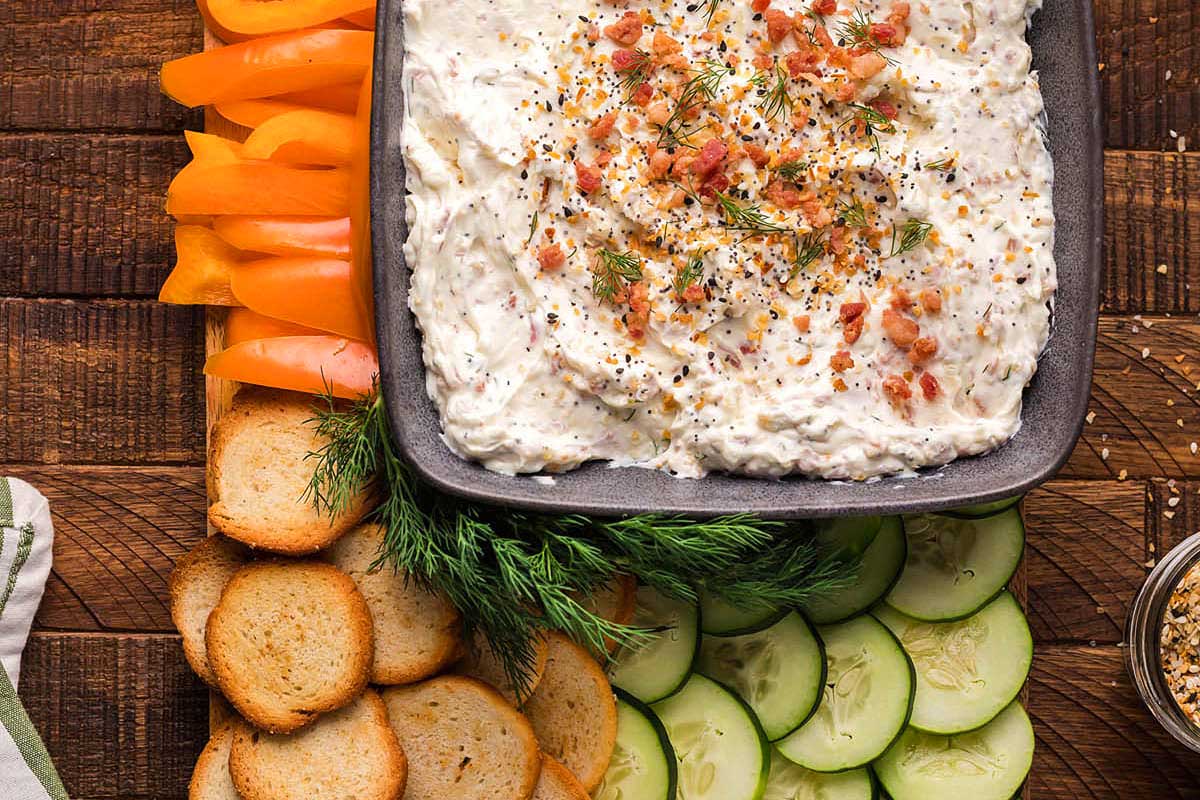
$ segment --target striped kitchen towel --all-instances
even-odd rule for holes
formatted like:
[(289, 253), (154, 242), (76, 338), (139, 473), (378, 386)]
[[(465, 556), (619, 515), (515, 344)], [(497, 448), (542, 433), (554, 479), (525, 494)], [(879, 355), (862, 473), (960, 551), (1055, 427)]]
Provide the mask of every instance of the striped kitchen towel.
[(0, 477), (0, 665), (0, 760), (0, 795), (7, 800), (66, 800), (67, 795), (45, 747), (16, 694), (21, 656), (52, 562), (53, 527), (46, 498), (26, 482), (13, 478)]

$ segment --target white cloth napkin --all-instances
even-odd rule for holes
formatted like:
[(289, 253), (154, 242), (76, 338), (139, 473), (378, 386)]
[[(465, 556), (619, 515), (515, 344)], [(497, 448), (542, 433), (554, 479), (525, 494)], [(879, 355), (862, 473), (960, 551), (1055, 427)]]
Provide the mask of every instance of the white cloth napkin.
[(47, 499), (25, 481), (0, 477), (0, 665), (0, 755), (0, 795), (7, 800), (66, 800), (67, 795), (48, 754), (15, 691), (19, 676), (20, 660), (52, 563), (53, 528)]

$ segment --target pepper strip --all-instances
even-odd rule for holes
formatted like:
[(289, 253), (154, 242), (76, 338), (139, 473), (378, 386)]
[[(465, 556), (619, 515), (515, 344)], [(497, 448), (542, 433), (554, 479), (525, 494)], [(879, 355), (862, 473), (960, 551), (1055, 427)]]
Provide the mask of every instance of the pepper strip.
[(350, 163), (354, 145), (355, 117), (334, 112), (308, 109), (294, 111), (276, 116), (262, 123), (245, 141), (242, 150), (243, 158), (281, 161), (287, 163), (338, 166)]
[(346, 216), (349, 210), (350, 176), (347, 169), (307, 170), (275, 163), (258, 161), (206, 166), (195, 161), (177, 175), (168, 188), (166, 210), (174, 216), (198, 214), (272, 216), (286, 215), (330, 217)]
[(230, 309), (225, 319), (224, 340), (226, 348), (247, 341), (288, 336), (324, 336), (323, 331), (265, 316), (247, 308), (240, 307)]
[(260, 36), (316, 26), (365, 11), (374, 12), (375, 0), (273, 0), (267, 3), (260, 0), (202, 0), (207, 7), (208, 17), (222, 30), (244, 36)]
[(230, 276), (230, 285), (233, 295), (239, 303), (267, 316), (357, 339), (368, 340), (371, 333), (366, 321), (355, 307), (350, 263), (341, 260), (310, 258), (271, 258), (245, 262), (234, 267)]
[(336, 336), (290, 336), (242, 342), (207, 358), (204, 370), (206, 375), (231, 380), (312, 394), (323, 394), (328, 390), (338, 397), (353, 399), (369, 394), (380, 369), (374, 348), (367, 343)]
[(178, 304), (203, 304), (225, 306), (241, 305), (233, 294), (230, 283), (233, 270), (239, 261), (241, 253), (207, 228), (191, 225), (178, 225), (175, 231), (177, 263), (161, 288), (158, 298), (160, 302)]
[(245, 251), (283, 256), (326, 256), (344, 259), (350, 259), (350, 218), (222, 216), (213, 219), (212, 228), (220, 237), (233, 246)]

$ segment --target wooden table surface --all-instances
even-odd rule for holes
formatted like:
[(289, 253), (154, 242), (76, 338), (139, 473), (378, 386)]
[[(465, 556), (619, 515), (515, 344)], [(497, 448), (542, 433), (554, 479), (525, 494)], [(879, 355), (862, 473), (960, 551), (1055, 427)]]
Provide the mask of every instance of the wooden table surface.
[[(166, 608), (166, 580), (174, 560), (205, 535), (203, 309), (159, 305), (153, 299), (172, 262), (171, 223), (160, 209), (168, 179), (188, 159), (180, 131), (201, 128), (201, 115), (176, 107), (156, 91), (159, 63), (202, 48), (201, 24), (191, 0), (0, 0), (0, 343), (0, 473), (24, 477), (49, 495), (56, 523), (55, 565), (26, 655), (20, 691), (75, 800), (172, 800), (185, 797), (192, 764), (206, 737), (207, 692), (187, 669)], [(1200, 759), (1170, 742), (1140, 705), (1125, 675), (1120, 644), (1127, 605), (1155, 556), (1200, 527), (1200, 210), (1200, 5), (1195, 0), (1095, 0), (1105, 108), (1106, 224), (1103, 301), (1090, 425), (1061, 475), (1029, 497), (1027, 568), (1031, 623), (1037, 644), (1028, 701), (1039, 739), (1030, 791), (1035, 798), (1179, 799), (1200, 796)]]

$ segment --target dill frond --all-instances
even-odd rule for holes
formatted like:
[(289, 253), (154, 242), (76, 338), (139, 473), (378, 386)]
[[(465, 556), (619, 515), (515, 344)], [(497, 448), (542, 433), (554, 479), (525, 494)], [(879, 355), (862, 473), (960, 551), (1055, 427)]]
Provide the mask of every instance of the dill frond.
[(820, 231), (814, 230), (796, 239), (796, 256), (788, 276), (789, 281), (802, 271), (807, 268), (825, 253), (825, 244), (824, 239)]
[(706, 26), (710, 25), (720, 5), (721, 0), (703, 0), (703, 2), (693, 6), (688, 6), (688, 10), (694, 10), (702, 6), (705, 10), (704, 17)]
[(788, 93), (786, 72), (776, 64), (773, 71), (773, 77), (764, 72), (757, 73), (752, 81), (759, 87), (758, 91), (760, 98), (757, 107), (767, 121), (772, 121), (785, 112), (791, 110), (793, 102)]
[(723, 226), (730, 230), (738, 230), (765, 235), (787, 233), (789, 229), (774, 222), (762, 212), (760, 205), (741, 206), (727, 194), (716, 191), (715, 195), (723, 215)]
[(682, 299), (685, 291), (691, 286), (698, 283), (703, 279), (704, 272), (703, 251), (692, 254), (682, 269), (675, 274), (673, 281), (673, 288), (677, 296)]
[(538, 226), (539, 215), (537, 210), (535, 210), (532, 217), (527, 238), (523, 246), (528, 247), (531, 243), (536, 233)]
[(899, 230), (899, 239), (897, 227), (893, 224), (891, 248), (887, 257), (891, 258), (914, 250), (926, 241), (933, 228), (932, 223), (913, 218), (906, 221)]
[(849, 226), (858, 228), (867, 227), (868, 223), (866, 210), (861, 201), (856, 198), (851, 202), (839, 202), (837, 209), (839, 218)]
[(602, 301), (612, 301), (625, 290), (628, 284), (640, 280), (642, 276), (640, 258), (630, 250), (620, 254), (601, 248), (597, 252), (597, 257), (592, 269), (593, 276), (592, 289), (594, 295)]
[(937, 160), (928, 162), (921, 166), (925, 169), (947, 172), (955, 166), (955, 159), (952, 157), (945, 157)]
[(778, 176), (786, 180), (797, 183), (807, 176), (807, 172), (810, 166), (808, 162), (803, 160), (793, 160), (778, 164), (773, 170)]
[(853, 124), (862, 126), (863, 134), (871, 144), (871, 148), (878, 158), (881, 154), (881, 147), (878, 137), (878, 133), (891, 134), (896, 134), (896, 128), (894, 122), (881, 112), (872, 107), (850, 102), (849, 107), (855, 111), (854, 116), (839, 127)]
[(704, 67), (692, 71), (692, 77), (684, 84), (675, 106), (667, 120), (660, 126), (659, 147), (685, 146), (692, 147), (687, 140), (705, 126), (689, 123), (689, 118), (692, 112), (716, 98), (724, 78), (735, 73), (733, 69), (718, 61), (709, 59), (702, 62)]
[(850, 17), (844, 21), (838, 30), (838, 37), (844, 41), (846, 47), (870, 50), (880, 55), (889, 64), (894, 66), (897, 62), (881, 51), (880, 44), (871, 36), (870, 31), (873, 22), (867, 13), (860, 8), (856, 8)]
[(618, 86), (623, 97), (622, 105), (629, 104), (634, 94), (647, 79), (654, 63), (650, 53), (640, 49), (635, 51), (636, 58), (629, 66), (617, 71), (621, 78)]
[(621, 520), (598, 520), (576, 515), (557, 516), (507, 511), (444, 496), (421, 482), (399, 455), (391, 438), (385, 400), (378, 394), (348, 404), (329, 395), (318, 398), (310, 424), (327, 442), (310, 455), (316, 466), (306, 497), (324, 514), (346, 509), (360, 491), (372, 489), (379, 501), (370, 518), (382, 526), (385, 535), (375, 566), (392, 568), (445, 597), (461, 612), (468, 634), (479, 631), (500, 660), (509, 683), (524, 695), (534, 674), (537, 639), (547, 630), (560, 630), (604, 660), (607, 640), (637, 646), (651, 631), (611, 622), (587, 609), (581, 601), (620, 574), (629, 574), (673, 597), (694, 601), (700, 588), (741, 607), (764, 604), (797, 605), (815, 595), (845, 586), (852, 579), (856, 564), (832, 560), (797, 526), (739, 515), (700, 521), (657, 515), (643, 515)]

